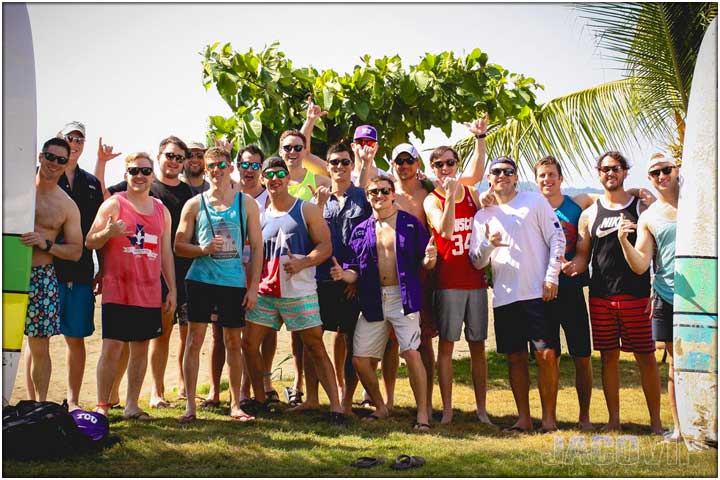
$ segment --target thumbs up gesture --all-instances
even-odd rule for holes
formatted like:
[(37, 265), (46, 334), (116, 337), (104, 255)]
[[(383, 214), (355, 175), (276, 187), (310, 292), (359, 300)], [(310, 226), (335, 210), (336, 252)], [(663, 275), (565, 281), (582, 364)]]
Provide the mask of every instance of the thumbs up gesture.
[(113, 238), (122, 236), (133, 233), (127, 231), (127, 227), (123, 220), (119, 219), (117, 222), (113, 222), (112, 217), (109, 217), (106, 224), (106, 229), (112, 239)]
[(425, 257), (428, 262), (434, 262), (437, 258), (437, 248), (435, 244), (435, 240), (433, 235), (431, 235), (430, 239), (426, 247), (425, 252)]
[(333, 280), (338, 281), (342, 280), (343, 278), (343, 269), (339, 264), (335, 256), (333, 256), (332, 259), (333, 265), (330, 269), (330, 275)]
[(288, 248), (287, 255), (288, 261), (284, 263), (283, 267), (285, 272), (290, 275), (294, 274), (299, 272), (305, 268), (303, 264), (303, 259), (298, 258), (293, 255), (289, 247)]

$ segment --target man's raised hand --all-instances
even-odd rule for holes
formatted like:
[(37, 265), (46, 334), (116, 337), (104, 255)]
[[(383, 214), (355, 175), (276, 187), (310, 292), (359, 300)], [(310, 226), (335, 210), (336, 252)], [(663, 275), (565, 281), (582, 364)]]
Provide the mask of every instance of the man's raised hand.
[(121, 155), (123, 152), (113, 152), (114, 147), (110, 145), (106, 145), (102, 143), (102, 137), (100, 137), (99, 140), (97, 154), (97, 160), (100, 162), (106, 162), (111, 160)]
[(312, 122), (316, 122), (320, 118), (328, 113), (327, 111), (323, 111), (319, 106), (314, 104), (312, 96), (308, 98), (307, 120)]
[(489, 119), (489, 114), (486, 114), (484, 118), (475, 120), (473, 122), (469, 122), (463, 123), (470, 131), (474, 135), (483, 134), (487, 134), (487, 126)]

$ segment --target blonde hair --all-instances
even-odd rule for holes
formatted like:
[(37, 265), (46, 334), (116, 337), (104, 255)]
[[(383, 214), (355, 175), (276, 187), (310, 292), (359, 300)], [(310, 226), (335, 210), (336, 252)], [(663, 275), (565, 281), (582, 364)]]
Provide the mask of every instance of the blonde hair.
[(138, 159), (143, 159), (141, 158), (147, 159), (150, 163), (152, 168), (153, 164), (153, 161), (149, 154), (145, 152), (136, 152), (128, 155), (125, 159), (125, 167), (127, 168), (130, 163), (136, 163)]

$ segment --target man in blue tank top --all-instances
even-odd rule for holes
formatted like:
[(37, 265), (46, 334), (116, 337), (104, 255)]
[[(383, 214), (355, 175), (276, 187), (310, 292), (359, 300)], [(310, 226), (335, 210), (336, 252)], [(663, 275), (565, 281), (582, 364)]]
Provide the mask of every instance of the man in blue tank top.
[[(637, 275), (648, 271), (651, 261), (654, 262), (652, 327), (653, 341), (664, 342), (669, 361), (668, 383), (667, 388), (674, 425), (674, 430), (665, 435), (667, 441), (675, 442), (682, 441), (682, 436), (680, 431), (674, 383), (673, 342), (673, 308), (675, 243), (680, 182), (679, 169), (673, 159), (657, 153), (651, 157), (647, 176), (659, 194), (659, 200), (640, 215), (637, 226), (627, 219), (621, 222), (619, 226), (620, 243), (629, 266)], [(634, 247), (628, 240), (628, 234), (634, 232), (637, 228), (637, 240)]]
[[(175, 240), (176, 255), (194, 259), (186, 275), (189, 329), (183, 364), (184, 377), (187, 400), (185, 413), (177, 421), (188, 424), (196, 419), (195, 397), (200, 353), (213, 308), (218, 310), (218, 323), (222, 328), (228, 366), (231, 399), (230, 416), (238, 421), (248, 421), (254, 418), (240, 406), (240, 388), (243, 365), (241, 330), (245, 325), (245, 313), (256, 306), (260, 275), (262, 248), (258, 206), (251, 197), (232, 188), (230, 178), (233, 168), (228, 151), (214, 147), (206, 151), (204, 159), (206, 172), (210, 182), (209, 190), (188, 200), (183, 208)], [(249, 266), (250, 274), (246, 276), (242, 255), (245, 238), (249, 238), (251, 254)], [(197, 237), (197, 245), (190, 242)]]

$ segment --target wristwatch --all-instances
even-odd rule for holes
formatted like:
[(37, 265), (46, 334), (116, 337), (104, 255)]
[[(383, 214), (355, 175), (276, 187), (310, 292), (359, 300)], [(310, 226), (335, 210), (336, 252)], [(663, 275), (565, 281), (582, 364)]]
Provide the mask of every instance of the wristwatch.
[(54, 243), (51, 240), (47, 239), (45, 240), (46, 246), (47, 247), (42, 250), (45, 252), (49, 252), (49, 251), (52, 247)]
[(481, 134), (476, 134), (475, 137), (477, 139), (482, 139), (486, 138), (487, 134), (485, 133), (479, 133)]

